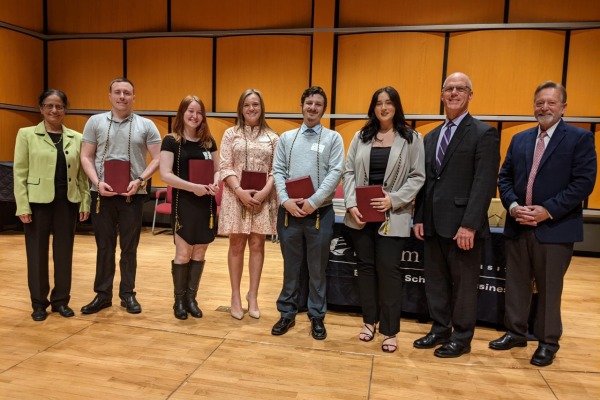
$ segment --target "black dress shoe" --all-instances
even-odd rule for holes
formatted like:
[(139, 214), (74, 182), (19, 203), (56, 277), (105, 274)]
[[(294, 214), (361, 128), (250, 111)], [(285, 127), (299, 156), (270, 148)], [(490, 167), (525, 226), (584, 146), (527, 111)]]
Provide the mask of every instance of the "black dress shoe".
[(496, 350), (508, 350), (515, 347), (527, 347), (527, 340), (524, 338), (518, 338), (514, 336), (507, 332), (506, 334), (499, 338), (495, 340), (489, 342), (489, 348)]
[(465, 354), (469, 353), (471, 349), (470, 346), (465, 346), (453, 341), (450, 342), (443, 345), (439, 348), (434, 351), (434, 356), (441, 358), (455, 358)]
[(311, 334), (314, 339), (319, 340), (323, 340), (327, 337), (327, 333), (325, 327), (324, 322), (322, 318), (312, 318), (311, 321)]
[(530, 363), (533, 365), (542, 367), (547, 366), (552, 364), (556, 354), (557, 353), (547, 348), (539, 346), (531, 359)]
[(141, 306), (137, 300), (136, 301), (135, 295), (129, 295), (122, 299), (121, 302), (121, 306), (126, 308), (126, 312), (134, 314), (141, 313), (142, 309), (141, 310)]
[(74, 312), (71, 308), (66, 305), (59, 305), (57, 306), (52, 306), (51, 308), (52, 312), (58, 312), (61, 316), (66, 318), (74, 316)]
[(32, 312), (31, 316), (34, 321), (44, 321), (47, 317), (47, 313), (45, 309), (40, 307), (41, 308), (37, 308)]
[(413, 346), (420, 349), (429, 349), (434, 347), (440, 344), (444, 344), (448, 342), (449, 336), (450, 335), (446, 336), (430, 332), (425, 336), (421, 338), (414, 341)]
[(285, 318), (282, 317), (273, 327), (271, 333), (276, 336), (282, 335), (286, 333), (289, 329), (295, 325), (295, 319), (291, 319)]
[(81, 312), (84, 314), (92, 314), (96, 313), (105, 308), (112, 306), (111, 300), (105, 299), (100, 296), (101, 295), (97, 295), (90, 303), (86, 305), (81, 308)]

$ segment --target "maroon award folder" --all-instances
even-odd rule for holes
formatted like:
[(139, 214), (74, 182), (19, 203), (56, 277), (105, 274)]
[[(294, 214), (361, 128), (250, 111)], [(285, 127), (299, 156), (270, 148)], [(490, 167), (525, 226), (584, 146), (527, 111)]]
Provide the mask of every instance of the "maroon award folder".
[(196, 184), (207, 185), (214, 183), (214, 164), (213, 160), (207, 160), (193, 159), (188, 162), (189, 172), (189, 181)]
[(314, 194), (314, 188), (310, 176), (304, 176), (298, 178), (290, 179), (286, 180), (285, 184), (289, 199), (300, 198), (307, 199)]
[(113, 192), (120, 194), (127, 193), (127, 188), (131, 180), (130, 173), (130, 162), (121, 160), (104, 160), (104, 180), (113, 190)]
[(374, 185), (370, 186), (360, 186), (356, 187), (356, 192), (357, 206), (359, 211), (362, 215), (362, 222), (383, 222), (385, 219), (385, 213), (380, 212), (371, 206), (371, 200), (374, 198), (383, 198), (384, 195), (382, 187), (378, 185)]
[(255, 190), (259, 191), (263, 189), (266, 183), (267, 179), (267, 173), (265, 172), (252, 171), (248, 170), (243, 170), (241, 177), (240, 186), (245, 190)]

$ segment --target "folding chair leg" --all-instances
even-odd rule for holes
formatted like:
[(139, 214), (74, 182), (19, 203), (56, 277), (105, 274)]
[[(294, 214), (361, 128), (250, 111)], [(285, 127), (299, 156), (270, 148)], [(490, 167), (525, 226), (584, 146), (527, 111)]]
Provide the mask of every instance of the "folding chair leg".
[(155, 230), (156, 212), (156, 208), (158, 205), (158, 203), (159, 199), (157, 198), (155, 202), (154, 216), (153, 217), (152, 227), (151, 231), (153, 235), (156, 235)]

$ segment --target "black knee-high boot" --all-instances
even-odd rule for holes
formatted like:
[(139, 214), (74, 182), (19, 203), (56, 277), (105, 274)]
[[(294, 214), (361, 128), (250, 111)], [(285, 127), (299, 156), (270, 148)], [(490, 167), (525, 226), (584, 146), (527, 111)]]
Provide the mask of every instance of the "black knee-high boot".
[(197, 303), (196, 298), (200, 280), (204, 269), (205, 261), (190, 260), (189, 264), (188, 281), (187, 289), (185, 297), (185, 305), (187, 310), (193, 317), (197, 318), (201, 318), (203, 314)]
[(187, 319), (187, 312), (185, 304), (185, 297), (187, 289), (189, 264), (177, 264), (172, 260), (172, 272), (174, 287), (174, 294), (175, 300), (173, 308), (175, 317), (178, 319), (183, 320)]

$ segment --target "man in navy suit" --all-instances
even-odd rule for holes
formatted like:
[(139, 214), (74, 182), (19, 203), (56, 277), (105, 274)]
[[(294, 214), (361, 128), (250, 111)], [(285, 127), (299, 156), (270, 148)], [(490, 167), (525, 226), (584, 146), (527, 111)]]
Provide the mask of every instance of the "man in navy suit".
[(582, 203), (592, 192), (596, 177), (597, 164), (593, 133), (565, 123), (562, 118), (567, 105), (567, 93), (562, 85), (549, 81), (541, 84), (534, 93), (534, 114), (540, 126), (519, 133), (513, 137), (499, 175), (498, 185), (503, 203), (509, 214), (504, 229), (506, 248), (506, 272), (505, 323), (507, 334), (489, 343), (490, 348), (497, 350), (506, 350), (516, 347), (526, 347), (529, 309), (532, 295), (532, 283), (534, 279), (539, 294), (533, 333), (539, 341), (538, 347), (531, 359), (531, 364), (538, 366), (551, 365), (559, 346), (561, 331), (561, 297), (563, 286), (563, 279), (571, 260), (574, 242), (583, 241)]
[(495, 194), (500, 155), (498, 131), (494, 128), (472, 117), (468, 111), (468, 105), (473, 95), (472, 84), (468, 76), (460, 72), (449, 75), (443, 84), (441, 96), (446, 116), (446, 121), (424, 137), (425, 153), (426, 181), (416, 199), (414, 222), (414, 232), (417, 239), (424, 240), (425, 286), (430, 315), (433, 321), (431, 331), (425, 336), (413, 342), (415, 348), (428, 349), (443, 344), (433, 352), (435, 356), (445, 358), (457, 357), (470, 352), (475, 327), (477, 307), (477, 289), (484, 239), (490, 235), (487, 213), (491, 199)]

